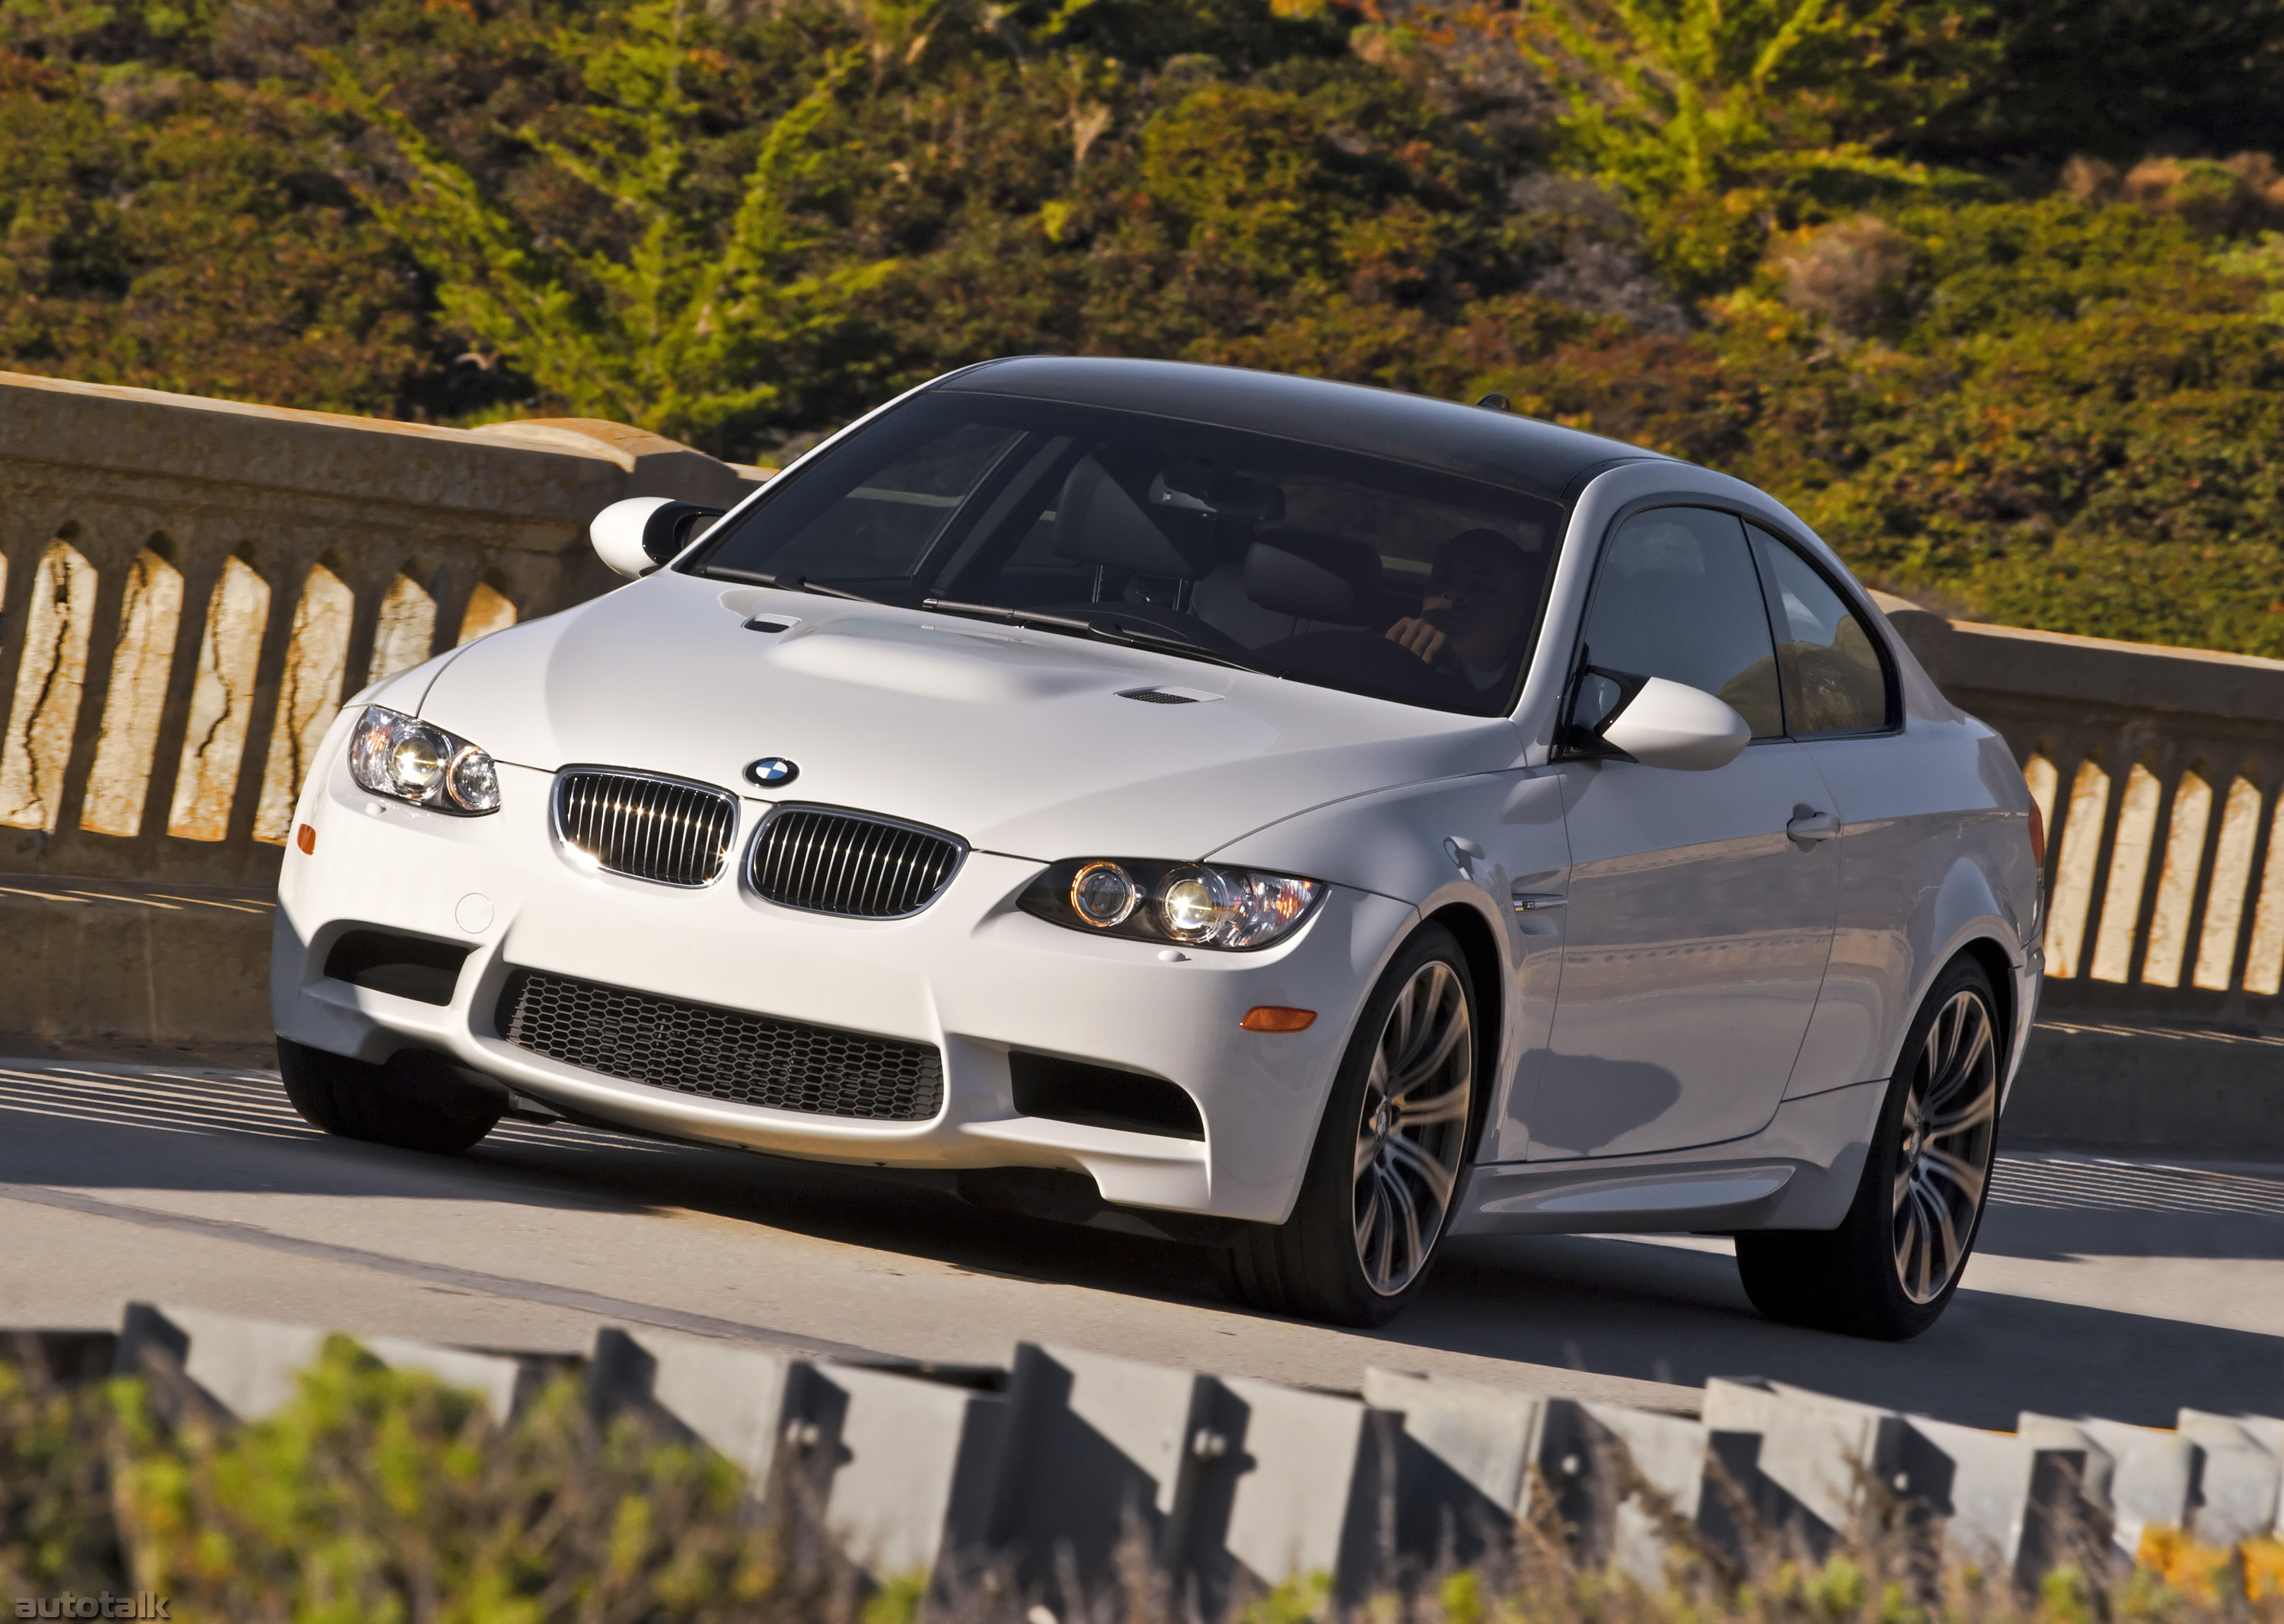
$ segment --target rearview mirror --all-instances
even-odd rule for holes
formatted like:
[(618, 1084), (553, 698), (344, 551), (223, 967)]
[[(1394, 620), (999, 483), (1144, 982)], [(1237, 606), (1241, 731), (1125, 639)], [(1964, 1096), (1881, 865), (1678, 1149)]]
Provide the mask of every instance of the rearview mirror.
[(1751, 739), (1750, 727), (1734, 708), (1710, 693), (1661, 677), (1641, 678), (1591, 667), (1582, 674), (1572, 702), (1569, 752), (1586, 756), (1618, 756), (1649, 767), (1706, 772), (1728, 765)]
[(611, 504), (596, 516), (590, 527), (591, 543), (604, 564), (616, 573), (631, 578), (647, 574), (677, 556), (700, 531), (724, 514), (725, 509), (655, 496), (628, 498)]

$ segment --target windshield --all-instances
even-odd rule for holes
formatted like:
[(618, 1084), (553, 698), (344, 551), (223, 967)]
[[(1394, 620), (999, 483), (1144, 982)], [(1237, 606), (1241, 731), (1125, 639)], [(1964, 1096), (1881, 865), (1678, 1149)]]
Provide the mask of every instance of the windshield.
[(1415, 466), (1289, 440), (1152, 416), (943, 389), (919, 396), (867, 426), (778, 484), (681, 567), (720, 578), (805, 582), (905, 606), (1039, 619), (1047, 629), (1117, 636), (1375, 697), (1482, 715), (1509, 713), (1529, 659), (1560, 529), (1560, 510), (1537, 497)]

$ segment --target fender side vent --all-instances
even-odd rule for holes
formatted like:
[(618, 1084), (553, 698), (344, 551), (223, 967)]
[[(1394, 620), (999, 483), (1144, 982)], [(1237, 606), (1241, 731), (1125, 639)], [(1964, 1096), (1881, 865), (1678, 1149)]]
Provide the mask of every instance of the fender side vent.
[(1159, 705), (1175, 705), (1190, 704), (1199, 702), (1190, 696), (1154, 689), (1139, 689), (1131, 691), (1122, 691), (1118, 697)]

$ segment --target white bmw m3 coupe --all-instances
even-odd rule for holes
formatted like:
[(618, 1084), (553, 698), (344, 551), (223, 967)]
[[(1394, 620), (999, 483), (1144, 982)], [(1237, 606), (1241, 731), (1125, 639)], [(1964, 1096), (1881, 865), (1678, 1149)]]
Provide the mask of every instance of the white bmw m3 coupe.
[(465, 1150), (511, 1109), (926, 1179), (979, 1202), (1218, 1247), (1232, 1292), (1259, 1308), (1365, 1325), (1398, 1312), (1451, 1235), (1631, 1230), (1730, 1233), (1753, 1301), (1776, 1319), (1888, 1339), (1924, 1331), (1957, 1290), (1989, 1189), (1999, 1112), (2030, 1028), (2041, 972), (2038, 813), (2003, 740), (1944, 699), (1832, 551), (1780, 504), (1732, 477), (1500, 410), (1247, 371), (1150, 362), (1030, 358), (969, 366), (911, 393), (822, 442), (729, 513), (646, 497), (599, 515), (593, 541), (628, 585), (391, 677), (345, 707), (302, 792), (280, 886), (272, 996), (286, 1088), (325, 1131), (429, 1152)]

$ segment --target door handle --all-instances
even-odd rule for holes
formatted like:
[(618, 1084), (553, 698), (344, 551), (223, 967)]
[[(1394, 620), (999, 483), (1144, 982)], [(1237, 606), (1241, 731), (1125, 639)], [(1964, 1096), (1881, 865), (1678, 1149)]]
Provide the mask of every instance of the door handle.
[(1804, 804), (1795, 805), (1793, 816), (1785, 827), (1787, 838), (1805, 845), (1834, 838), (1842, 832), (1840, 821), (1835, 814), (1813, 808)]

